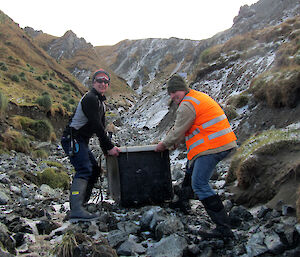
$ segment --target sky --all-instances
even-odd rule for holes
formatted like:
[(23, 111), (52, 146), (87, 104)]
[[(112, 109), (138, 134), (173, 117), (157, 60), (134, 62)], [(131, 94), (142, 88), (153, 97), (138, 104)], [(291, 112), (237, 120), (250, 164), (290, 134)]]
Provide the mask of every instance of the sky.
[(46, 1), (38, 0), (3, 0), (0, 5), (0, 9), (23, 28), (27, 26), (37, 30), (41, 30), (45, 33), (59, 37), (63, 36), (66, 31), (71, 30), (80, 38), (83, 38), (94, 46), (113, 45), (125, 39), (133, 40), (137, 39), (154, 38), (166, 38), (175, 37), (183, 39), (199, 40), (209, 38), (217, 33), (230, 28), (233, 24), (234, 17), (238, 15), (240, 7), (246, 4), (249, 6), (259, 0), (142, 0), (67, 0), (50, 0)]

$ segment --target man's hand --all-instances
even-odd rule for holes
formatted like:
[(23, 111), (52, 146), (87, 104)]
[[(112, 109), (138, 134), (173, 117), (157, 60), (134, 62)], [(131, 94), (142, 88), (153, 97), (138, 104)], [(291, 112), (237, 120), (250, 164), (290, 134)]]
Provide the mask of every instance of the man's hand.
[(164, 143), (163, 142), (159, 142), (156, 147), (155, 150), (155, 152), (161, 152), (167, 149), (166, 148), (166, 147)]
[(108, 151), (108, 155), (117, 156), (118, 156), (121, 151), (118, 147), (114, 146), (116, 147), (114, 147), (110, 150)]

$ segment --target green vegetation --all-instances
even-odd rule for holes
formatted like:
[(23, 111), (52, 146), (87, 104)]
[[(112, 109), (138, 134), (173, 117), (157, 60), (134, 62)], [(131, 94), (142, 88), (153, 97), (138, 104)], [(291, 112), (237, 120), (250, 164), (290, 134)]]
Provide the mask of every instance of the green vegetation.
[[(37, 120), (30, 124), (28, 128), (27, 127), (27, 131), (35, 137), (35, 138), (40, 140), (45, 141), (49, 140), (51, 137), (51, 133), (53, 130), (53, 128), (50, 122), (46, 120)], [(26, 128), (25, 129), (26, 131)]]
[(209, 48), (205, 49), (201, 54), (200, 57), (200, 61), (204, 63), (208, 63), (213, 61), (217, 59), (221, 56), (221, 50), (222, 50), (220, 45), (219, 45)]
[(38, 182), (41, 186), (41, 184), (46, 184), (53, 188), (60, 188), (67, 189), (69, 188), (70, 180), (69, 175), (65, 171), (53, 168), (46, 168), (41, 172), (37, 173)]
[(21, 72), (19, 75), (20, 79), (25, 82), (27, 82), (27, 80), (26, 76), (24, 72)]
[(52, 89), (57, 89), (57, 86), (54, 84), (50, 82), (46, 84), (48, 85), (47, 86)]
[(4, 114), (6, 110), (8, 104), (8, 100), (6, 96), (0, 91), (0, 115)]
[(231, 106), (232, 105), (228, 105), (223, 108), (223, 109), (229, 121), (230, 121), (236, 118), (238, 115), (236, 111), (235, 107)]
[(0, 63), (0, 70), (5, 71), (9, 70), (8, 69), (7, 65), (5, 64), (7, 63), (1, 62)]
[(25, 65), (29, 68), (29, 72), (33, 73), (35, 69), (29, 64), (27, 64)]
[(232, 96), (228, 101), (227, 104), (231, 105), (236, 108), (241, 108), (248, 104), (249, 98), (249, 96), (243, 93), (241, 94)]
[(12, 124), (15, 128), (23, 130), (27, 132), (34, 137), (39, 140), (46, 141), (50, 140), (53, 132), (53, 128), (50, 122), (46, 120), (34, 120), (30, 118), (22, 116), (15, 116), (11, 118), (11, 120)]
[(63, 165), (61, 163), (52, 161), (43, 161), (43, 163), (48, 164), (46, 165), (58, 168), (63, 168)]
[(52, 100), (50, 96), (48, 95), (50, 94), (45, 94), (41, 96), (36, 99), (36, 102), (41, 108), (42, 106), (47, 113), (51, 108), (52, 104)]
[(38, 150), (34, 150), (31, 152), (31, 156), (34, 158), (39, 159), (44, 159), (48, 158), (48, 154), (45, 150), (41, 149), (36, 149)]
[(282, 130), (273, 130), (263, 131), (262, 133), (254, 135), (244, 142), (239, 148), (233, 156), (227, 179), (227, 182), (231, 182), (237, 178), (241, 186), (247, 187), (247, 183), (252, 179), (253, 174), (249, 173), (254, 172), (258, 169), (257, 166), (258, 165), (256, 155), (274, 155), (281, 151), (283, 148), (287, 148), (291, 145), (295, 144), (299, 144), (300, 134), (300, 129), (284, 129)]
[(30, 153), (30, 140), (22, 135), (20, 132), (14, 130), (8, 129), (1, 135), (0, 148), (2, 151), (9, 150), (14, 150), (18, 152), (29, 153)]
[(15, 74), (11, 76), (11, 80), (15, 82), (20, 82), (20, 80), (18, 76), (19, 75), (15, 75)]
[(63, 236), (61, 243), (57, 244), (53, 249), (51, 253), (58, 257), (71, 257), (74, 255), (74, 251), (75, 249), (78, 245), (76, 238), (76, 237), (73, 231), (69, 230)]
[(266, 102), (268, 106), (277, 108), (284, 107), (290, 107), (292, 108), (296, 106), (299, 100), (300, 96), (300, 67), (290, 67), (292, 68), (287, 68), (276, 71), (272, 71), (266, 72), (256, 77), (251, 83), (249, 90), (249, 92), (253, 94), (256, 100), (262, 102)]

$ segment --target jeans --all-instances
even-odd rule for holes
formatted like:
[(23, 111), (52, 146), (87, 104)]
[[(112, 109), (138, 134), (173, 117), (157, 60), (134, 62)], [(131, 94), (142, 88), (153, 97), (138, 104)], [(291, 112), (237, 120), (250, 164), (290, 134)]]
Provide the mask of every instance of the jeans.
[(80, 138), (76, 139), (78, 143), (79, 147), (78, 152), (74, 153), (71, 157), (69, 154), (70, 144), (70, 138), (66, 137), (62, 137), (61, 142), (63, 148), (65, 152), (69, 157), (71, 164), (73, 165), (76, 172), (74, 178), (79, 178), (84, 179), (88, 181), (92, 180), (95, 177), (97, 177), (99, 170), (97, 162), (94, 156), (88, 147), (88, 145), (84, 140)]
[(192, 167), (193, 171), (192, 178), (192, 186), (194, 193), (198, 196), (199, 200), (202, 200), (208, 197), (212, 196), (216, 194), (214, 190), (210, 187), (209, 181), (217, 164), (228, 155), (231, 150), (231, 149), (225, 151), (214, 154), (212, 154), (200, 156), (195, 160)]

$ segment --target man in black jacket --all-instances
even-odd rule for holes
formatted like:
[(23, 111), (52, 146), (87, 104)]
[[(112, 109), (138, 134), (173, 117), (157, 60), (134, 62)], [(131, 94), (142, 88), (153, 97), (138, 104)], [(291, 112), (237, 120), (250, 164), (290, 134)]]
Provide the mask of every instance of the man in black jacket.
[(70, 207), (71, 211), (69, 217), (70, 221), (87, 220), (93, 220), (98, 218), (98, 215), (89, 213), (88, 211), (84, 209), (83, 204), (87, 202), (91, 196), (92, 190), (99, 176), (100, 170), (96, 160), (88, 146), (90, 138), (95, 134), (99, 138), (100, 146), (104, 154), (109, 155), (118, 156), (120, 151), (121, 150), (112, 143), (105, 130), (105, 106), (104, 102), (106, 98), (104, 94), (107, 90), (110, 83), (110, 77), (108, 73), (102, 69), (95, 71), (92, 80), (92, 89), (82, 97), (69, 123), (64, 131), (61, 141), (63, 149), (69, 157), (71, 163), (74, 167), (76, 172), (72, 184), (70, 191)]

